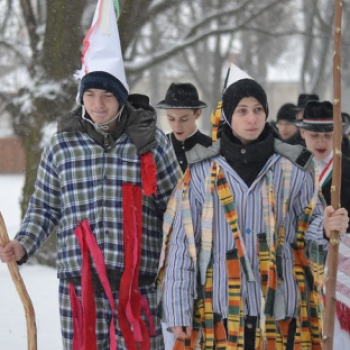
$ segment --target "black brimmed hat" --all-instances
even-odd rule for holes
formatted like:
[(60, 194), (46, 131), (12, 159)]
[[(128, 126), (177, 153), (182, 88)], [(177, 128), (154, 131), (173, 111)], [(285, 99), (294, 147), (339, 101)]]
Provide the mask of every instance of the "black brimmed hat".
[(333, 132), (333, 106), (331, 102), (327, 101), (319, 102), (321, 101), (311, 100), (306, 105), (304, 111), (304, 115), (303, 119), (299, 120), (295, 120), (295, 125), (299, 127), (309, 131), (320, 132)]
[(319, 96), (316, 94), (307, 94), (303, 93), (298, 96), (298, 102), (296, 108), (295, 106), (295, 111), (299, 111), (305, 108), (306, 104), (309, 102), (307, 101), (314, 100), (319, 101)]
[(277, 123), (281, 120), (285, 120), (290, 122), (293, 123), (296, 118), (296, 116), (295, 105), (291, 103), (287, 103), (283, 105), (282, 105), (277, 114)]
[(187, 109), (206, 108), (207, 104), (199, 99), (197, 90), (193, 84), (189, 83), (172, 83), (168, 89), (166, 93), (165, 99), (159, 102), (155, 107), (162, 109)]

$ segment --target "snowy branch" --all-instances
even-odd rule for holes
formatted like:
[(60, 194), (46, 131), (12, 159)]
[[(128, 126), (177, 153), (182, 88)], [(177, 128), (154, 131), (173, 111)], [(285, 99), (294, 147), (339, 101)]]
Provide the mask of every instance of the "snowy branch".
[(10, 16), (12, 9), (13, 5), (12, 0), (7, 0), (7, 1), (6, 5), (2, 5), (7, 7), (3, 10), (5, 12), (1, 15), (3, 15), (3, 20), (1, 24), (0, 29), (1, 33), (3, 33), (6, 28), (8, 24), (9, 18), (10, 20)]
[[(211, 13), (193, 25), (190, 29), (188, 33), (184, 38), (187, 38), (194, 34), (200, 27), (204, 26), (208, 26), (208, 22), (214, 19), (217, 19), (228, 16), (236, 15), (240, 13), (246, 9), (248, 5), (255, 2), (254, 0), (249, 0), (241, 6), (237, 8), (230, 9), (224, 8), (223, 10), (215, 11)], [(256, 18), (273, 7), (279, 4), (284, 1), (276, 0), (262, 8), (257, 12), (253, 14), (244, 21), (248, 23)], [(283, 0), (288, 2), (290, 0)]]
[(36, 31), (37, 27), (37, 25), (32, 6), (30, 1), (26, 0), (20, 0), (21, 6), (22, 11), (28, 33), (30, 40), (30, 45), (33, 53), (34, 55), (37, 51), (37, 45), (39, 41), (39, 39), (38, 35)]
[(185, 38), (187, 38), (195, 34), (199, 28), (200, 29), (203, 26), (208, 26), (209, 21), (216, 19), (218, 19), (224, 16), (234, 15), (239, 13), (245, 9), (248, 5), (254, 1), (255, 0), (249, 0), (241, 6), (240, 7), (229, 10), (226, 7), (222, 10), (218, 11), (214, 11), (209, 14), (203, 18), (199, 21), (198, 21), (190, 28), (188, 32), (185, 36)]
[(15, 46), (6, 41), (2, 40), (0, 40), (0, 47), (4, 47), (7, 50), (9, 50), (15, 53), (16, 56), (25, 67), (28, 68), (29, 66), (28, 58), (24, 56), (23, 51), (23, 50), (21, 51)]
[(152, 18), (153, 18), (159, 14), (163, 13), (165, 10), (167, 11), (171, 8), (178, 5), (179, 1), (181, 4), (182, 0), (173, 1), (165, 0), (160, 2), (153, 6), (151, 6), (149, 10), (144, 12), (144, 14), (140, 19), (140, 25), (142, 26), (148, 21), (152, 20)]
[[(159, 51), (144, 58), (133, 61), (125, 61), (125, 67), (127, 71), (136, 74), (157, 64), (167, 59), (171, 56), (181, 52), (187, 48), (209, 37), (222, 34), (231, 34), (240, 30), (245, 30), (247, 22), (249, 23), (276, 5), (281, 4), (282, 0), (276, 0), (270, 3), (249, 16), (244, 22), (238, 25), (228, 25), (216, 29), (208, 28), (208, 21), (230, 15), (234, 13), (238, 13), (251, 3), (253, 3), (253, 0), (249, 0), (239, 8), (235, 8), (230, 10), (226, 9), (212, 12), (202, 19), (194, 24), (172, 47)], [(199, 32), (197, 31), (202, 27), (206, 30)], [(290, 0), (285, 0), (283, 1), (287, 2)]]
[[(243, 30), (251, 30), (254, 28), (247, 28), (245, 23), (238, 26), (224, 26), (220, 28), (214, 29), (209, 29), (206, 31), (197, 34), (187, 39), (180, 40), (170, 48), (150, 55), (143, 59), (141, 59), (136, 62), (125, 62), (125, 69), (129, 72), (134, 73), (138, 73), (155, 65), (175, 54), (179, 53), (188, 47), (192, 46), (201, 41), (209, 37), (222, 34), (231, 34)], [(279, 35), (289, 35), (292, 33), (298, 33), (296, 32), (287, 32), (285, 33), (276, 33)], [(268, 33), (271, 35), (276, 35), (273, 33)]]

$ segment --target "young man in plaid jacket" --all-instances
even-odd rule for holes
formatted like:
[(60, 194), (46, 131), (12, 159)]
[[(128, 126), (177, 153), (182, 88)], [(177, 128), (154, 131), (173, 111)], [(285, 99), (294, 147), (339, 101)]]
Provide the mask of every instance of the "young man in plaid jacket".
[(57, 231), (57, 266), (59, 282), (60, 313), (64, 350), (89, 349), (110, 350), (143, 349), (164, 349), (161, 326), (156, 313), (157, 306), (155, 284), (161, 245), (163, 215), (169, 198), (181, 174), (173, 149), (164, 133), (156, 127), (156, 113), (145, 96), (129, 96), (123, 68), (120, 67), (120, 46), (114, 56), (113, 47), (119, 37), (110, 37), (112, 43), (102, 56), (99, 52), (101, 42), (117, 31), (113, 2), (108, 0), (96, 9), (93, 30), (85, 39), (91, 41), (84, 55), (79, 101), (83, 105), (62, 120), (58, 133), (54, 135), (42, 154), (34, 190), (26, 215), (14, 240), (4, 247), (0, 247), (0, 259), (5, 262), (13, 261), (24, 262), (33, 255), (53, 232)]

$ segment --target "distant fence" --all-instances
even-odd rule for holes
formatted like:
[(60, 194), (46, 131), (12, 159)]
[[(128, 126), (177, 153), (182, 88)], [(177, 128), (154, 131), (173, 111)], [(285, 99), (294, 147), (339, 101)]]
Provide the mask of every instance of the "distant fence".
[(0, 138), (0, 174), (10, 174), (23, 173), (25, 170), (25, 156), (24, 152), (23, 147), (19, 138), (14, 136), (8, 137)]

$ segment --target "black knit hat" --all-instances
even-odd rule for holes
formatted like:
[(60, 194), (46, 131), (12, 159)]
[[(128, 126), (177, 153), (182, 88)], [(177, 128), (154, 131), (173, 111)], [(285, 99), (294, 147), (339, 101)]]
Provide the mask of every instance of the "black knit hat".
[(295, 107), (297, 106), (291, 103), (287, 103), (283, 105), (282, 105), (277, 114), (277, 122), (280, 120), (285, 120), (290, 122), (293, 123), (296, 118), (296, 114)]
[(115, 77), (108, 73), (101, 71), (96, 71), (89, 73), (82, 78), (80, 86), (80, 101), (83, 105), (83, 95), (86, 90), (91, 89), (98, 89), (105, 90), (112, 93), (117, 99), (120, 105), (124, 105), (127, 100), (128, 96), (128, 92), (122, 83)]
[(264, 109), (267, 119), (268, 115), (268, 105), (266, 92), (264, 90), (255, 80), (251, 79), (242, 79), (235, 82), (228, 87), (225, 91), (223, 95), (222, 102), (222, 108), (226, 119), (229, 124), (231, 124), (232, 115), (240, 100), (246, 97), (253, 97), (257, 99)]
[(199, 99), (197, 90), (193, 84), (189, 83), (172, 83), (168, 89), (166, 93), (165, 99), (159, 102), (155, 107), (162, 109), (187, 109), (206, 108), (207, 104)]
[(295, 120), (295, 125), (306, 130), (317, 132), (333, 132), (333, 106), (331, 102), (327, 101), (319, 102), (321, 101), (311, 100), (306, 105), (304, 111), (304, 115), (302, 120)]
[(296, 108), (295, 106), (295, 111), (299, 111), (305, 108), (306, 104), (311, 100), (315, 100), (319, 101), (319, 96), (316, 94), (307, 94), (303, 93), (298, 96), (298, 102)]

